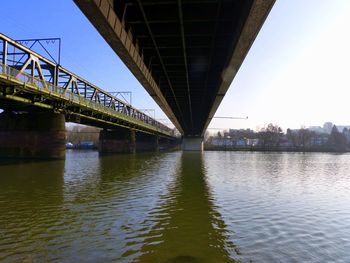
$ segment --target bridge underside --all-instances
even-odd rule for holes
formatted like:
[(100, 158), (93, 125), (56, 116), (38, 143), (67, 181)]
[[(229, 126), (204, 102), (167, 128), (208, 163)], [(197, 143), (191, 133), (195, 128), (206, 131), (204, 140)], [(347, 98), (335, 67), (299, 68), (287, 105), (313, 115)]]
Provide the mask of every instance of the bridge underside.
[(80, 0), (74, 0), (79, 7), (154, 99), (160, 106), (179, 130), (186, 136), (198, 137), (202, 136), (245, 57), (273, 4), (275, 0), (190, 0), (186, 1), (176, 0), (161, 0), (157, 1), (149, 0), (96, 0), (92, 1)]

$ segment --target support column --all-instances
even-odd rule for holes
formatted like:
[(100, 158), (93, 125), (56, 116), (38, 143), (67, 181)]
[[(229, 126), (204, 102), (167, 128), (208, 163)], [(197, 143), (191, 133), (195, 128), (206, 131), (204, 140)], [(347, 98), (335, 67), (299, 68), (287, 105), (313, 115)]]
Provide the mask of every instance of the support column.
[(182, 150), (185, 151), (203, 151), (203, 138), (201, 137), (183, 137), (182, 144)]
[(136, 132), (136, 152), (149, 151), (158, 151), (159, 149), (159, 145), (158, 136), (156, 135), (139, 132)]
[(135, 131), (130, 129), (119, 127), (117, 128), (113, 128), (113, 130), (104, 130), (100, 131), (99, 150), (100, 153), (134, 153), (135, 151)]
[(18, 114), (10, 112), (4, 112), (0, 114), (0, 157), (17, 158), (33, 158), (56, 159), (61, 159), (65, 157), (65, 143), (66, 139), (65, 122), (65, 117), (63, 114), (49, 113), (22, 113)]

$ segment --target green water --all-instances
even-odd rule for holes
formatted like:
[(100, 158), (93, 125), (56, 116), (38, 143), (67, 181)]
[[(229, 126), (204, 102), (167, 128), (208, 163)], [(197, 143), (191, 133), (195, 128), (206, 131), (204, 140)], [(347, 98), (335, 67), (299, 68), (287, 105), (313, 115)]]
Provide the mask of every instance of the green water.
[(11, 262), (252, 262), (350, 262), (350, 155), (312, 154), (276, 154), (217, 152), (192, 153), (172, 152), (173, 153), (99, 156), (97, 152), (68, 151), (66, 160), (58, 161), (24, 162), (0, 161), (0, 261)]

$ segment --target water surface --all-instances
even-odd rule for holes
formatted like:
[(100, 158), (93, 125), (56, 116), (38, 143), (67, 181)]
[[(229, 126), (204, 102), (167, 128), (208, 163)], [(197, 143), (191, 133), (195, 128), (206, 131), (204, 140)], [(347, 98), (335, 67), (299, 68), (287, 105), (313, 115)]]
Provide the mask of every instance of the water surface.
[(293, 153), (253, 153), (225, 152), (140, 154), (99, 156), (96, 152), (69, 152), (65, 161), (20, 162), (0, 161), (0, 261), (13, 262), (205, 262), (350, 262), (350, 154)]

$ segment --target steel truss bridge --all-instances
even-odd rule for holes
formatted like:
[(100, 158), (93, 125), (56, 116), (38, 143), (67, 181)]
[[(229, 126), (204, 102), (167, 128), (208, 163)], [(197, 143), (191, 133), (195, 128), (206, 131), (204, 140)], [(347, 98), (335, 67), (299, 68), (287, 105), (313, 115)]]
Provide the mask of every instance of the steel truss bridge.
[(67, 121), (85, 124), (103, 128), (111, 128), (118, 126), (167, 137), (173, 137), (173, 131), (168, 127), (116, 97), (64, 68), (4, 35), (0, 33), (0, 108), (11, 111), (24, 112), (34, 111), (40, 108), (46, 110), (53, 111), (59, 113), (64, 113)]

